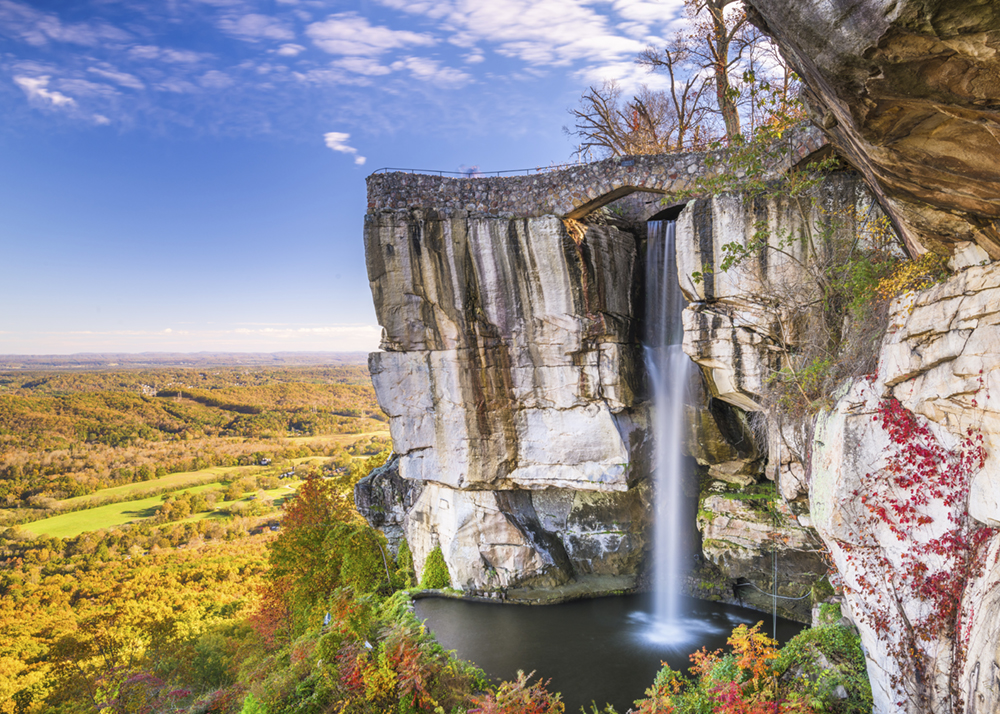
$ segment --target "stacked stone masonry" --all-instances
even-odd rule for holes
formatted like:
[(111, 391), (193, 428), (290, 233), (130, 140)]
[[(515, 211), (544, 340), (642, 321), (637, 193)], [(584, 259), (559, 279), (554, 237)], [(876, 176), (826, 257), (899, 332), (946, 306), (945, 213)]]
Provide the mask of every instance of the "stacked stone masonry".
[[(711, 152), (684, 153), (616, 158), (523, 176), (463, 178), (401, 172), (374, 174), (368, 177), (368, 214), (384, 210), (426, 208), (449, 214), (457, 211), (506, 217), (539, 217), (547, 214), (575, 219), (634, 191), (673, 194), (694, 189), (696, 178), (707, 175), (712, 169)], [(810, 127), (794, 131), (789, 138), (788, 163), (793, 164), (826, 147), (826, 138), (819, 130)], [(788, 164), (775, 168), (782, 171)]]

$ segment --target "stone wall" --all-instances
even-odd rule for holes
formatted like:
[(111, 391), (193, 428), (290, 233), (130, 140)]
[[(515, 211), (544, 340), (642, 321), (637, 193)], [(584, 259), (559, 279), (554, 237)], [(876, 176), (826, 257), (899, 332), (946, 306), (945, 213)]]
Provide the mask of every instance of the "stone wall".
[[(579, 218), (599, 207), (637, 190), (668, 194), (694, 189), (694, 178), (707, 175), (712, 171), (711, 155), (703, 152), (616, 158), (523, 176), (460, 178), (401, 172), (374, 174), (368, 177), (368, 211), (407, 209), (433, 209), (442, 213), (467, 212), (507, 217), (537, 217), (548, 215)], [(793, 132), (788, 139), (787, 163), (774, 168), (779, 171), (826, 146), (825, 135), (811, 127)]]

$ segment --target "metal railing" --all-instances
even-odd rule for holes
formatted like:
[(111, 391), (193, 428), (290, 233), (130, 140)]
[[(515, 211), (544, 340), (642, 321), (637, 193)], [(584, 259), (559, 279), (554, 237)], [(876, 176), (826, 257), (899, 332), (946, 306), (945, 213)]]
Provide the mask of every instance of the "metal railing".
[(577, 167), (587, 165), (586, 162), (571, 163), (530, 168), (498, 171), (481, 171), (475, 168), (463, 171), (426, 170), (422, 169), (387, 167), (380, 168), (372, 172), (372, 175), (394, 172), (444, 176), (455, 176), (461, 178), (477, 178), (508, 175), (530, 175), (534, 173), (545, 173), (566, 168)]

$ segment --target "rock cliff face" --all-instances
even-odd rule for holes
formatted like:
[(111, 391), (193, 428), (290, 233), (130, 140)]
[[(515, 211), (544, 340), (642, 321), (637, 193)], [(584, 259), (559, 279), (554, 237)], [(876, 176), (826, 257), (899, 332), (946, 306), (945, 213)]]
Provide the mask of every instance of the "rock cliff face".
[[(845, 585), (846, 598), (868, 650), (877, 711), (997, 711), (996, 673), (1000, 670), (997, 619), (1000, 614), (1000, 538), (996, 526), (1000, 525), (1000, 464), (996, 456), (1000, 431), (1000, 408), (993, 397), (1000, 384), (1000, 267), (968, 267), (943, 283), (916, 295), (911, 293), (895, 303), (876, 376), (852, 384), (833, 409), (822, 416), (817, 427), (811, 469), (811, 511), (816, 526), (829, 548)], [(873, 479), (895, 463), (894, 454), (910, 455), (927, 444), (940, 444), (946, 459), (937, 467), (944, 475), (944, 487), (934, 485), (932, 477), (913, 487), (895, 480), (891, 499), (871, 493)], [(881, 423), (889, 399), (894, 399), (927, 430), (928, 438), (913, 437), (901, 443)], [(890, 502), (914, 503), (926, 522), (894, 529), (899, 517), (872, 518), (855, 494), (866, 494), (876, 508)], [(939, 595), (914, 592), (914, 583), (923, 583), (913, 564), (927, 569), (929, 580), (951, 585), (959, 614), (957, 627), (946, 627)], [(982, 467), (964, 465), (961, 458), (975, 448), (981, 434), (986, 457)], [(958, 265), (969, 262), (970, 247), (956, 255)], [(920, 661), (901, 653), (901, 646), (917, 649)], [(920, 627), (932, 623), (931, 635), (920, 636)], [(903, 476), (910, 474), (912, 460), (904, 461)]]
[[(952, 255), (952, 278), (896, 302), (868, 376), (846, 383), (814, 423), (790, 422), (762, 410), (765, 382), (820, 317), (806, 310), (793, 320), (788, 301), (808, 304), (812, 296), (796, 242), (783, 239), (824, 223), (823, 214), (729, 196), (691, 201), (678, 218), (678, 277), (691, 303), (684, 314), (684, 349), (702, 368), (703, 407), (692, 408), (687, 449), (703, 477), (698, 514), (704, 558), (728, 579), (770, 590), (766, 573), (776, 557), (782, 564), (781, 596), (797, 598), (822, 571), (819, 537), (839, 570), (848, 611), (862, 630), (878, 712), (1000, 712), (1000, 425), (1000, 269), (989, 261), (1000, 256), (1000, 4), (989, 0), (745, 0), (752, 19), (773, 35), (804, 82), (813, 117), (866, 182), (870, 195), (851, 172), (830, 176), (819, 202), (825, 211), (860, 218), (884, 209), (915, 256), (929, 249)], [(358, 506), (393, 539), (408, 538), (419, 571), (429, 550), (441, 545), (454, 585), (470, 590), (552, 587), (589, 576), (628, 576), (614, 587), (632, 586), (644, 563), (649, 519), (649, 418), (639, 337), (642, 316), (641, 240), (614, 228), (567, 223), (547, 213), (556, 203), (573, 216), (633, 189), (669, 190), (653, 158), (645, 157), (641, 180), (633, 180), (625, 163), (612, 166), (615, 183), (602, 188), (598, 173), (584, 172), (581, 191), (557, 193), (547, 181), (513, 182), (531, 199), (522, 219), (509, 217), (518, 207), (502, 197), (508, 183), (458, 184), (396, 177), (406, 196), (370, 196), (365, 235), (370, 280), (385, 338), (369, 362), (378, 397), (389, 418), (397, 457), (358, 488)], [(719, 272), (724, 243), (749, 244), (761, 220), (782, 251), (762, 251), (739, 271)], [(781, 499), (762, 510), (754, 496), (772, 481)], [(441, 190), (449, 194), (448, 211), (430, 210)], [(858, 220), (850, 217), (835, 229), (858, 232)], [(482, 211), (505, 210), (504, 216), (467, 213), (459, 205)], [(691, 173), (699, 158), (686, 156)]]
[(579, 574), (637, 574), (646, 539), (645, 491), (641, 477), (648, 471), (647, 406), (640, 399), (643, 376), (636, 318), (636, 240), (631, 234), (604, 226), (569, 231), (557, 217), (515, 219), (405, 209), (369, 215), (365, 224), (366, 253), (377, 313), (384, 328), (383, 351), (370, 356), (370, 369), (380, 404), (389, 416), (399, 476), (410, 505), (394, 518), (407, 537), (419, 571), (429, 550), (441, 545), (455, 585), (468, 589), (508, 588), (519, 584), (558, 585)]
[[(678, 279), (690, 303), (684, 312), (684, 350), (702, 369), (711, 401), (729, 404), (729, 412), (753, 424), (761, 444), (759, 457), (709, 466), (699, 505), (698, 522), (703, 541), (703, 555), (729, 578), (751, 586), (740, 592), (751, 605), (771, 609), (771, 572), (776, 560), (781, 576), (777, 589), (780, 610), (787, 616), (800, 617), (809, 610), (808, 590), (827, 571), (820, 555), (822, 546), (809, 517), (807, 473), (810, 431), (805, 423), (786, 423), (763, 409), (767, 380), (784, 365), (784, 353), (800, 344), (821, 316), (798, 306), (819, 302), (815, 280), (806, 273), (806, 245), (813, 244), (822, 255), (825, 245), (851, 244), (874, 209), (872, 196), (855, 172), (840, 172), (827, 177), (817, 190), (816, 201), (792, 205), (789, 199), (750, 200), (735, 194), (695, 200), (682, 209), (677, 222)], [(754, 248), (754, 256), (737, 267), (722, 272), (726, 244), (756, 245), (760, 225), (766, 224), (770, 249)], [(754, 484), (774, 482), (779, 497), (766, 508), (753, 508), (767, 492), (755, 492)]]
[(1000, 216), (1000, 165), (997, 161), (1000, 122), (1000, 5), (991, 0), (746, 0), (752, 19), (776, 39), (787, 59), (803, 79), (814, 120), (827, 129), (833, 144), (867, 179), (915, 255), (927, 249), (948, 252), (955, 242), (975, 241), (994, 259), (1000, 257), (1000, 237), (995, 222)]

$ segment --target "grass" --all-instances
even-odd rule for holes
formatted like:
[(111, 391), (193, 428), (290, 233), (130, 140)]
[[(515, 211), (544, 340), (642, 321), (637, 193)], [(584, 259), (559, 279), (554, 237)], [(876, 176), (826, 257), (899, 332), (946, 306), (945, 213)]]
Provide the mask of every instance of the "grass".
[[(36, 535), (64, 538), (72, 538), (86, 532), (100, 530), (151, 519), (156, 516), (156, 509), (162, 504), (164, 493), (143, 499), (115, 503), (58, 515), (21, 526), (24, 530)], [(193, 515), (183, 521), (195, 521), (226, 516), (225, 509), (236, 502), (250, 503), (260, 492), (254, 492), (234, 501), (217, 501), (215, 510)], [(293, 493), (302, 482), (294, 481), (273, 489), (262, 492), (274, 499), (276, 505)], [(177, 489), (173, 492), (196, 492), (221, 489), (214, 482), (190, 487)]]
[(227, 517), (226, 510), (228, 506), (238, 502), (249, 504), (262, 493), (273, 499), (274, 506), (278, 506), (293, 494), (304, 481), (296, 480), (274, 489), (255, 492), (234, 501), (220, 501), (216, 503), (216, 510), (195, 514), (178, 522), (194, 522), (212, 518), (220, 518)]
[[(143, 499), (110, 504), (58, 515), (23, 525), (23, 529), (36, 535), (54, 536), (61, 538), (74, 537), (85, 532), (110, 528), (136, 521), (152, 518), (155, 514), (155, 509), (163, 503), (162, 494)], [(185, 489), (194, 492), (215, 488), (215, 484), (206, 484)]]
[[(243, 469), (247, 475), (253, 475), (269, 470), (273, 470), (274, 466), (215, 466), (197, 471), (178, 472), (159, 478), (103, 489), (91, 494), (62, 500), (57, 503), (57, 509), (76, 509), (91, 503), (97, 505), (106, 504), (110, 500), (127, 500), (135, 498), (144, 493), (159, 494), (223, 480), (236, 471)], [(389, 437), (389, 430), (351, 434), (297, 437), (286, 438), (288, 442), (316, 445), (335, 445), (347, 446), (361, 439), (376, 436)], [(292, 459), (294, 465), (327, 458), (323, 456), (311, 456)]]
[(235, 471), (245, 468), (248, 473), (258, 473), (268, 467), (236, 466), (228, 467), (210, 467), (203, 470), (173, 473), (160, 478), (103, 489), (91, 494), (62, 500), (58, 502), (57, 508), (76, 508), (91, 503), (97, 504), (106, 503), (109, 499), (130, 498), (136, 497), (144, 493), (156, 492), (158, 494), (222, 480)]

